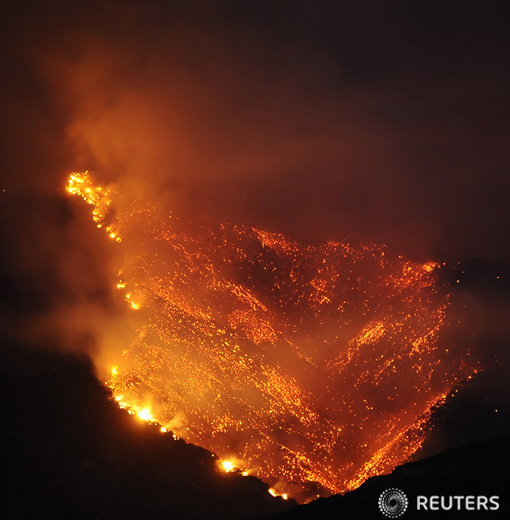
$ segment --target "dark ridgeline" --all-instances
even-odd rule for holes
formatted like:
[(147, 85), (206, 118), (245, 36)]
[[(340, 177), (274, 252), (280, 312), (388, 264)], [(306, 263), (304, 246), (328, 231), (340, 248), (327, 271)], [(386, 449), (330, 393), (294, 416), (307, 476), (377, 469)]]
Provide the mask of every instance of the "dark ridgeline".
[(75, 519), (196, 519), (257, 519), (289, 506), (289, 502), (270, 496), (267, 486), (256, 478), (218, 471), (213, 455), (208, 451), (161, 433), (158, 426), (148, 424), (128, 414), (109, 399), (109, 391), (94, 378), (90, 362), (74, 355), (30, 350), (16, 342), (3, 339), (2, 344), (2, 518)]
[[(488, 441), (450, 450), (423, 460), (401, 466), (389, 475), (371, 478), (357, 489), (343, 496), (338, 495), (324, 499), (319, 499), (309, 504), (290, 508), (289, 510), (270, 516), (271, 520), (324, 519), (379, 519), (387, 518), (379, 511), (378, 498), (382, 492), (391, 488), (401, 489), (408, 497), (408, 509), (401, 517), (404, 520), (415, 518), (452, 519), (485, 518), (489, 519), (508, 518), (510, 511), (510, 502), (509, 491), (510, 487), (508, 467), (510, 436), (496, 440)], [(471, 496), (491, 496), (499, 496), (499, 510), (488, 510), (466, 510), (462, 504), (462, 510), (457, 510), (456, 505), (457, 501), (452, 498), (452, 509), (447, 511), (417, 510), (417, 496)], [(487, 508), (494, 507), (491, 502), (487, 501)], [(446, 508), (449, 504), (449, 499), (445, 499)], [(468, 507), (478, 507), (469, 504)]]

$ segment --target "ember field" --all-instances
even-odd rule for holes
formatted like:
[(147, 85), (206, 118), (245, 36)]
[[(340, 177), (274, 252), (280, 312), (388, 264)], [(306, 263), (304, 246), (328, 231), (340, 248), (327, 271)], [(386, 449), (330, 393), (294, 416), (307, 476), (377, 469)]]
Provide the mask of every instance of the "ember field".
[(133, 340), (114, 365), (109, 383), (120, 405), (189, 441), (213, 451), (224, 460), (225, 468), (256, 476), (271, 484), (273, 493), (306, 501), (321, 495), (351, 491), (371, 476), (388, 472), (411, 457), (423, 444), (431, 412), (442, 403), (456, 385), (472, 377), (479, 368), (467, 349), (460, 355), (440, 333), (448, 310), (448, 293), (438, 279), (439, 264), (410, 262), (381, 246), (370, 244), (356, 247), (331, 241), (321, 246), (302, 246), (281, 235), (227, 224), (192, 225), (139, 200), (127, 201), (114, 185), (97, 187), (87, 173), (72, 173), (67, 188), (93, 206), (92, 217), (122, 251), (117, 287), (125, 293), (126, 304), (140, 314), (141, 323)]

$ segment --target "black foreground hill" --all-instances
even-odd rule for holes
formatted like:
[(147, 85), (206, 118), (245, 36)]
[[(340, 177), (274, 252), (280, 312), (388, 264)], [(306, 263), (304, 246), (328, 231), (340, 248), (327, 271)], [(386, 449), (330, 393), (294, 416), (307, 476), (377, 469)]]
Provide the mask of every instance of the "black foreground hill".
[[(510, 518), (510, 485), (508, 468), (510, 437), (505, 437), (500, 439), (482, 442), (458, 448), (453, 448), (443, 453), (415, 462), (406, 464), (397, 468), (389, 475), (371, 478), (357, 489), (342, 496), (338, 495), (323, 499), (319, 499), (309, 504), (294, 507), (270, 517), (271, 520), (325, 519), (382, 519), (386, 518), (379, 510), (378, 500), (381, 493), (390, 488), (396, 488), (404, 492), (408, 500), (407, 510), (400, 518), (404, 520), (415, 519), (497, 519)], [(466, 510), (465, 500), (460, 500), (460, 509), (454, 504), (451, 510), (431, 510), (427, 499), (428, 510), (417, 509), (417, 496), (451, 496), (498, 497), (498, 510), (490, 510), (494, 505), (488, 499), (485, 510), (483, 505), (477, 510), (476, 499), (471, 499)], [(433, 503), (433, 507), (440, 507)]]
[(211, 452), (162, 433), (157, 425), (145, 423), (122, 410), (110, 399), (108, 390), (98, 382), (87, 359), (68, 354), (27, 350), (20, 345), (4, 340), (1, 345), (2, 407), (2, 494), (1, 518), (6, 519), (183, 519), (259, 519), (288, 506), (290, 501), (272, 497), (268, 492), (268, 486), (255, 478), (224, 472), (218, 469), (215, 458)]

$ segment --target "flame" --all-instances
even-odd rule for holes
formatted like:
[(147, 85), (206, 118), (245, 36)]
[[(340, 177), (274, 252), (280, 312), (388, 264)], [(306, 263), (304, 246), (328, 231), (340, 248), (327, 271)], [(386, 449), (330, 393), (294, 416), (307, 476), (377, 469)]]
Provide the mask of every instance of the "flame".
[(149, 408), (146, 407), (139, 411), (138, 410), (137, 416), (141, 419), (145, 421), (154, 422), (155, 420)]
[(221, 465), (225, 472), (231, 472), (235, 469), (235, 465), (230, 461), (226, 460), (221, 461)]
[(93, 184), (88, 171), (80, 173), (74, 172), (70, 174), (66, 189), (70, 194), (80, 196), (89, 204), (94, 206), (92, 213), (93, 219), (99, 229), (104, 227), (110, 238), (118, 242), (122, 241), (114, 224), (106, 224), (108, 214), (110, 209), (111, 199), (111, 187), (107, 186), (96, 186)]
[(93, 205), (92, 218), (110, 235), (114, 234), (124, 254), (119, 270), (118, 289), (130, 288), (125, 300), (134, 308), (143, 301), (144, 311), (136, 337), (120, 358), (110, 384), (120, 403), (144, 420), (157, 421), (178, 436), (218, 453), (224, 472), (239, 468), (266, 481), (276, 495), (306, 501), (316, 497), (353, 490), (371, 476), (388, 472), (414, 454), (423, 444), (432, 410), (442, 403), (455, 386), (478, 371), (471, 358), (457, 359), (440, 335), (446, 320), (449, 298), (436, 276), (441, 266), (435, 262), (415, 263), (393, 254), (387, 247), (370, 244), (357, 247), (332, 241), (317, 247), (300, 245), (279, 234), (232, 225), (191, 226), (140, 201), (120, 205), (115, 186), (94, 186), (88, 174), (71, 173), (68, 190)]

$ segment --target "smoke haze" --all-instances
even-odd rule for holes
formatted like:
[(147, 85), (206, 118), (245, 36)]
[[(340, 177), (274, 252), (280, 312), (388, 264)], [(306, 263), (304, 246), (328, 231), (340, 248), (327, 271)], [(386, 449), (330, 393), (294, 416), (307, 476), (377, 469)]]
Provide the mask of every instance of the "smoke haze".
[[(301, 239), (320, 242), (333, 237), (357, 241), (384, 242), (405, 254), (425, 259), (431, 255), (478, 257), (508, 261), (508, 246), (501, 243), (501, 231), (509, 226), (503, 199), (508, 184), (507, 169), (508, 103), (504, 94), (508, 79), (503, 66), (508, 39), (498, 21), (499, 3), (493, 2), (485, 9), (454, 2), (442, 9), (435, 3), (413, 9), (395, 1), (382, 8), (371, 2), (324, 4), (310, 11), (304, 4), (283, 2), (279, 7), (238, 7), (236, 2), (198, 2), (185, 8), (167, 3), (108, 2), (65, 5), (55, 1), (43, 6), (11, 2), (4, 8), (13, 25), (6, 31), (12, 53), (7, 55), (9, 99), (6, 122), (8, 148), (6, 164), (10, 182), (15, 184), (12, 161), (23, 168), (23, 186), (60, 188), (62, 171), (88, 169), (108, 180), (119, 179), (194, 217), (204, 214), (285, 232)], [(18, 158), (29, 143), (39, 157)]]
[[(505, 25), (507, 2), (368, 1), (305, 3), (291, 1), (243, 3), (237, 1), (153, 2), (4, 2), (2, 6), (2, 112), (0, 209), (3, 332), (90, 353), (101, 368), (110, 365), (137, 328), (136, 320), (114, 290), (117, 249), (93, 225), (88, 207), (68, 198), (64, 190), (69, 171), (90, 170), (100, 184), (115, 181), (126, 198), (138, 197), (192, 221), (227, 221), (283, 234), (302, 243), (319, 244), (331, 239), (356, 243), (385, 243), (393, 251), (414, 260), (478, 258), (503, 264), (510, 261), (508, 196), (509, 76), (507, 65), (509, 36)], [(507, 360), (507, 331), (495, 330), (494, 317), (507, 315), (508, 299), (487, 307), (485, 300), (470, 295), (479, 330), (489, 327), (494, 341), (477, 343), (475, 355), (483, 361)], [(505, 390), (504, 367), (495, 374), (493, 396)], [(473, 330), (467, 327), (463, 337), (469, 348)]]

